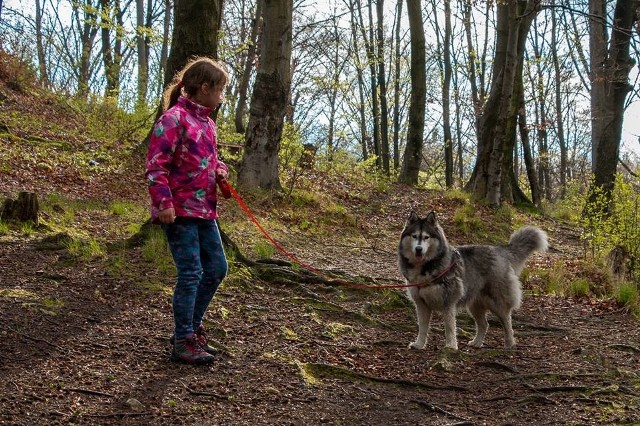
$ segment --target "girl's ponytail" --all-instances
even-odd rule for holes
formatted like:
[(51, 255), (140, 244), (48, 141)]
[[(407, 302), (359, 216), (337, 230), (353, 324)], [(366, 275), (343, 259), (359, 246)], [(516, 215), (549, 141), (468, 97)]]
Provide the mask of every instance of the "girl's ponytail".
[(165, 111), (174, 105), (175, 105), (181, 93), (183, 85), (182, 81), (178, 75), (173, 80), (165, 90), (163, 96), (163, 111)]

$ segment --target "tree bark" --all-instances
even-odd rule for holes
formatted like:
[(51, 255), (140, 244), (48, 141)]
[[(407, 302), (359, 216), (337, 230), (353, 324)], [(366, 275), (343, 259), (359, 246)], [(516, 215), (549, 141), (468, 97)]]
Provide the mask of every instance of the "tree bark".
[(245, 188), (259, 188), (280, 190), (282, 188), (279, 177), (279, 152), (291, 80), (291, 70), (290, 65), (292, 46), (292, 0), (265, 0), (264, 9), (264, 31), (262, 39), (260, 66), (257, 73), (252, 96), (249, 121), (245, 137), (245, 147), (238, 177), (238, 186)]

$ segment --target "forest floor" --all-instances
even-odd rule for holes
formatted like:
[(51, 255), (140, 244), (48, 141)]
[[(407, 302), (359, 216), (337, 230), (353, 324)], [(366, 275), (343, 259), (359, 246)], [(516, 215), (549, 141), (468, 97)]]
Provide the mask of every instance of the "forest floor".
[[(0, 425), (320, 425), (454, 425), (640, 424), (640, 328), (637, 320), (609, 298), (555, 296), (547, 291), (550, 278), (580, 276), (585, 268), (585, 251), (578, 228), (545, 217), (516, 214), (510, 226), (533, 223), (549, 232), (551, 250), (532, 257), (523, 276), (524, 302), (513, 318), (518, 347), (503, 350), (503, 332), (493, 317), (484, 348), (467, 348), (474, 327), (467, 314), (460, 312), (458, 325), (459, 351), (445, 351), (441, 317), (436, 316), (426, 350), (408, 350), (417, 332), (413, 307), (401, 290), (360, 289), (335, 283), (264, 280), (258, 272), (232, 261), (232, 274), (221, 286), (205, 321), (220, 354), (211, 366), (188, 366), (170, 361), (172, 267), (151, 261), (143, 246), (113, 248), (95, 256), (74, 256), (66, 235), (47, 228), (12, 228), (0, 236)], [(498, 227), (495, 212), (478, 206), (473, 213), (483, 233), (463, 232), (454, 214), (466, 202), (439, 192), (388, 184), (379, 190), (309, 170), (304, 182), (312, 196), (302, 208), (279, 196), (247, 194), (246, 203), (281, 244), (315, 268), (385, 282), (399, 280), (395, 250), (402, 226), (411, 208), (422, 214), (436, 209), (452, 244), (507, 240), (509, 231)], [(124, 168), (100, 166), (80, 174), (71, 163), (47, 166), (41, 149), (53, 136), (1, 122), (0, 195), (15, 197), (18, 191), (33, 191), (43, 198), (62, 193), (41, 213), (44, 224), (66, 217), (68, 226), (107, 245), (126, 238), (127, 220), (107, 207), (116, 200), (147, 208), (141, 159)], [(251, 258), (265, 241), (233, 199), (221, 201), (221, 227)], [(36, 108), (25, 100), (3, 103), (3, 108)], [(70, 207), (75, 202), (93, 203), (87, 208)]]

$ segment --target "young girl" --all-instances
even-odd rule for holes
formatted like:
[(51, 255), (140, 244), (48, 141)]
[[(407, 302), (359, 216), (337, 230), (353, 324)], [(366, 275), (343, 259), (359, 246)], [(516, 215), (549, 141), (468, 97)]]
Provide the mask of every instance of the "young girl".
[(216, 178), (227, 178), (228, 167), (218, 159), (215, 122), (208, 115), (222, 103), (224, 90), (229, 80), (229, 76), (222, 66), (211, 58), (199, 57), (190, 61), (175, 77), (163, 94), (164, 112), (154, 125), (147, 154), (146, 173), (152, 204), (151, 212), (153, 222), (161, 224), (166, 235), (177, 270), (177, 281), (173, 296), (173, 310), (175, 326), (173, 341), (172, 359), (193, 364), (205, 364), (213, 361), (215, 349), (208, 345), (202, 322), (205, 313), (219, 285), (226, 274), (228, 266), (215, 220), (218, 216), (217, 209)]

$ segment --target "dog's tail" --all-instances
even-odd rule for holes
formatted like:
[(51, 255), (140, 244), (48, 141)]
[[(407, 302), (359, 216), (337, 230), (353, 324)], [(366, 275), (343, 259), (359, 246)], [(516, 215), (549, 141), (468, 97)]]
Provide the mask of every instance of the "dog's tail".
[(537, 251), (542, 252), (548, 250), (548, 241), (547, 234), (539, 228), (532, 226), (525, 226), (514, 232), (511, 236), (507, 248), (511, 256), (511, 263), (517, 275), (521, 273), (527, 259), (533, 252)]

